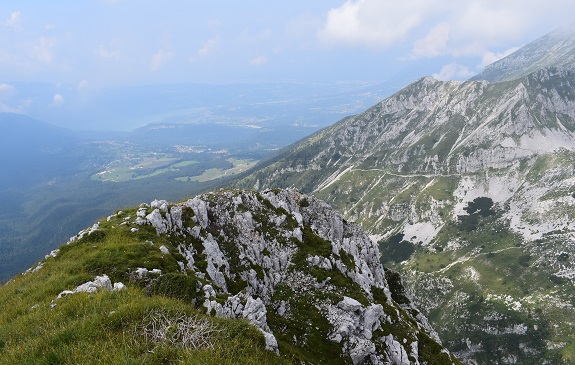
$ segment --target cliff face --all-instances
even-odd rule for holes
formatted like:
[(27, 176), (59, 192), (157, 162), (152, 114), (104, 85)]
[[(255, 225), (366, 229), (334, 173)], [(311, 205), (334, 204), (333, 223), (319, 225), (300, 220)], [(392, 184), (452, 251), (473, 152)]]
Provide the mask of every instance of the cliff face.
[[(336, 207), (349, 219), (356, 221), (372, 234), (383, 234), (396, 228), (395, 222), (406, 220), (408, 224), (425, 223), (435, 234), (419, 234), (425, 242), (430, 242), (447, 218), (438, 214), (460, 215), (465, 202), (485, 194), (498, 203), (505, 203), (530, 181), (532, 175), (553, 167), (545, 163), (558, 153), (567, 157), (575, 147), (575, 74), (561, 69), (545, 69), (518, 80), (495, 84), (483, 82), (442, 82), (428, 78), (422, 79), (363, 113), (349, 118), (299, 143), (239, 182), (238, 186), (260, 188), (295, 186), (307, 192), (312, 192)], [(429, 191), (425, 198), (414, 200), (418, 191)], [(528, 218), (517, 217), (514, 222), (524, 221)], [(533, 181), (536, 188), (548, 189)]]

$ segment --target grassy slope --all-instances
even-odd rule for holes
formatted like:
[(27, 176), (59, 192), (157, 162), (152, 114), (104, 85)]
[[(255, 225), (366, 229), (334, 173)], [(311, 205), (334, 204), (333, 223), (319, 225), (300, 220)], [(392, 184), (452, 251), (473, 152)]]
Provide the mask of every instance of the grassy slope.
[[(164, 273), (179, 270), (173, 255), (162, 255), (158, 248), (162, 244), (172, 247), (166, 239), (145, 231), (135, 235), (125, 229), (108, 230), (108, 226), (119, 224), (113, 220), (102, 224), (104, 235), (92, 235), (63, 247), (56, 258), (49, 257), (41, 269), (15, 278), (0, 289), (0, 363), (21, 364), (67, 364), (90, 363), (123, 364), (238, 364), (273, 364), (288, 363), (287, 359), (276, 356), (273, 352), (266, 351), (263, 335), (244, 320), (219, 319), (206, 316), (188, 302), (174, 298), (150, 294), (150, 290), (141, 283), (130, 280), (127, 267), (161, 268)], [(169, 346), (161, 342), (155, 342), (142, 336), (141, 329), (150, 313), (158, 309), (168, 317), (177, 315), (198, 316), (209, 322), (216, 331), (209, 339), (214, 348), (191, 349), (180, 346)], [(128, 290), (117, 292), (78, 293), (55, 300), (59, 292), (69, 290), (104, 273), (108, 274), (113, 282), (121, 281), (128, 285)], [(144, 242), (146, 238), (153, 238), (155, 246)]]

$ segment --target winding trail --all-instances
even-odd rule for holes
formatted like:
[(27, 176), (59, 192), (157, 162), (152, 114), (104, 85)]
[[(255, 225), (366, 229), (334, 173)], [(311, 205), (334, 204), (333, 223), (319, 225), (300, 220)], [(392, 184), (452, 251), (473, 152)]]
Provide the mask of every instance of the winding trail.
[(493, 251), (486, 253), (479, 253), (472, 256), (463, 256), (445, 267), (437, 271), (432, 271), (432, 273), (439, 273), (443, 274), (444, 273), (453, 267), (454, 265), (463, 263), (474, 259), (482, 255), (493, 254), (499, 253), (505, 251), (513, 249), (519, 249), (519, 247), (509, 247), (497, 251)]

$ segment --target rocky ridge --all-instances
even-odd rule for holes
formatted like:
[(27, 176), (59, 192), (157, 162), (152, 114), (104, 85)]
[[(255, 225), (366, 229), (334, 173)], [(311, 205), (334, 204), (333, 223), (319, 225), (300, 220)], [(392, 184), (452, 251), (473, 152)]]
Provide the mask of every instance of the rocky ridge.
[[(189, 288), (192, 303), (215, 316), (247, 319), (264, 334), (267, 349), (302, 363), (401, 364), (458, 364), (457, 360), (442, 347), (437, 335), (423, 315), (416, 309), (404, 288), (397, 273), (385, 270), (381, 264), (377, 245), (355, 224), (348, 222), (327, 204), (313, 197), (289, 190), (267, 190), (262, 192), (226, 190), (205, 194), (174, 205), (159, 199), (131, 211), (119, 212), (81, 232), (70, 240), (68, 246), (91, 242), (110, 229), (126, 231), (137, 237), (148, 237), (151, 249), (160, 251), (163, 257), (173, 256), (180, 271), (194, 282)], [(116, 273), (116, 277), (151, 288), (172, 274), (155, 267), (131, 267), (124, 274)], [(168, 242), (157, 248), (154, 237), (166, 237)]]
[[(379, 259), (378, 247), (356, 225), (348, 223), (325, 203), (292, 190), (282, 191), (269, 191), (260, 193), (227, 191), (197, 197), (167, 209), (166, 202), (153, 202), (146, 222), (138, 221), (134, 224), (152, 224), (158, 234), (170, 233), (189, 238), (197, 244), (181, 243), (176, 248), (186, 259), (183, 266), (210, 283), (202, 286), (204, 298), (202, 305), (215, 315), (246, 318), (264, 333), (269, 350), (279, 351), (277, 336), (294, 346), (312, 347), (304, 342), (306, 338), (328, 339), (342, 349), (342, 356), (351, 358), (351, 363), (374, 363), (418, 364), (428, 360), (418, 354), (422, 350), (420, 337), (425, 337), (425, 341), (440, 341), (422, 315), (406, 300), (401, 306), (395, 303)], [(403, 339), (384, 329), (390, 326), (398, 326), (399, 322), (411, 328)], [(316, 320), (299, 316), (310, 311), (315, 312), (314, 316), (325, 316), (327, 320)], [(301, 331), (307, 320), (309, 327), (298, 334), (287, 337), (293, 331)], [(417, 320), (417, 326), (407, 324), (412, 314)], [(446, 353), (436, 353), (447, 361), (452, 362)], [(275, 318), (286, 322), (283, 329)], [(268, 312), (272, 312), (274, 319), (269, 321)], [(203, 273), (201, 262), (207, 264)], [(183, 223), (187, 217), (188, 227)], [(181, 213), (186, 210), (188, 217)]]
[[(573, 72), (559, 69), (546, 69), (512, 82), (501, 84), (489, 84), (485, 82), (444, 82), (428, 77), (422, 79), (363, 113), (345, 120), (294, 146), (289, 155), (295, 159), (288, 168), (282, 166), (268, 178), (278, 180), (292, 172), (314, 170), (320, 173), (321, 179), (316, 180), (315, 189), (322, 190), (350, 167), (367, 169), (379, 167), (391, 172), (409, 174), (448, 174), (471, 173), (487, 168), (509, 167), (514, 161), (543, 152), (550, 152), (560, 147), (571, 148), (575, 145), (573, 118), (575, 100)], [(259, 183), (263, 186), (269, 185), (264, 176)], [(304, 151), (310, 154), (308, 159), (303, 158)]]

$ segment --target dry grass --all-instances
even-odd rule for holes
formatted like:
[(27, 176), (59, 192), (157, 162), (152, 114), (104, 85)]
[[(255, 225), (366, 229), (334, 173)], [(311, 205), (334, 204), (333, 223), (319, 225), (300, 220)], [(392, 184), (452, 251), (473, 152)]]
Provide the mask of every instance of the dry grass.
[(136, 326), (135, 331), (135, 338), (140, 335), (149, 341), (163, 343), (173, 346), (180, 346), (189, 349), (199, 350), (200, 349), (214, 349), (214, 336), (224, 331), (215, 324), (197, 315), (189, 316), (182, 312), (168, 313), (159, 309), (155, 309), (146, 315), (141, 325)]

